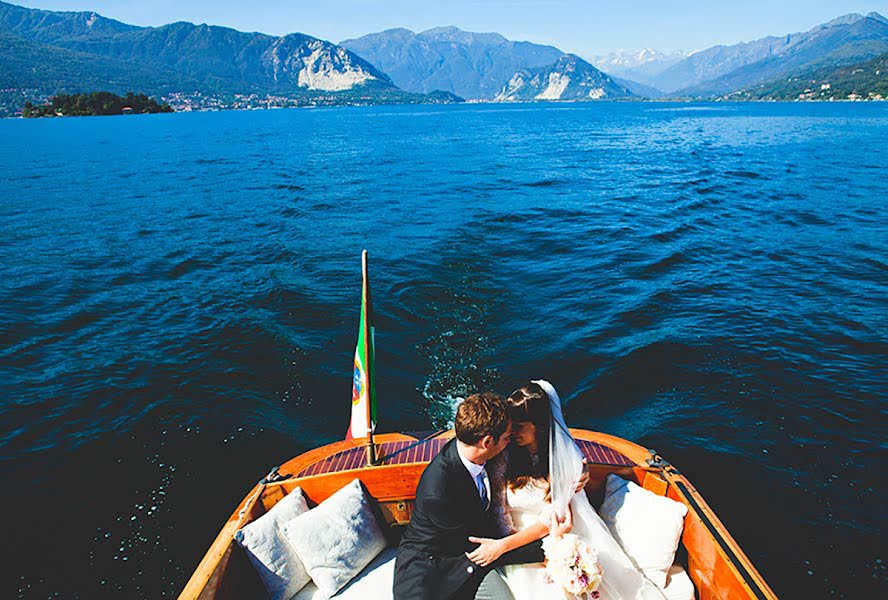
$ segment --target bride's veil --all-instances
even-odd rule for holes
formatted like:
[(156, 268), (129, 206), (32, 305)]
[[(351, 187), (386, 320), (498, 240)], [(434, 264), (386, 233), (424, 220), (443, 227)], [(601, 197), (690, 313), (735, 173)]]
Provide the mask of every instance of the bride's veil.
[(569, 504), (573, 523), (572, 532), (593, 546), (598, 553), (600, 563), (604, 572), (601, 588), (602, 598), (606, 600), (630, 600), (665, 599), (663, 593), (641, 574), (613, 537), (605, 524), (588, 501), (584, 492), (575, 493), (575, 488), (584, 468), (582, 455), (563, 418), (560, 398), (552, 385), (546, 380), (534, 380), (548, 396), (551, 415), (549, 446), (550, 497), (553, 511), (560, 517), (564, 515)]
[(576, 484), (583, 471), (583, 458), (581, 452), (569, 431), (563, 417), (560, 398), (552, 385), (544, 380), (532, 381), (541, 387), (548, 396), (551, 415), (551, 421), (549, 435), (549, 456), (550, 494), (552, 509), (559, 518), (563, 518), (566, 512), (568, 504), (573, 496)]

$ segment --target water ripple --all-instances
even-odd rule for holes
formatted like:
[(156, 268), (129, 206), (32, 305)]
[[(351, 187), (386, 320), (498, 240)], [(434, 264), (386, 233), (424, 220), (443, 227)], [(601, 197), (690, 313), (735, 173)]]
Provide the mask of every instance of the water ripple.
[[(877, 598), (885, 490), (876, 476), (883, 463), (888, 251), (884, 201), (885, 154), (876, 152), (888, 134), (888, 107), (878, 103), (698, 105), (595, 103), (585, 105), (394, 107), (180, 114), (130, 118), (0, 121), (0, 312), (0, 474), (28, 490), (28, 503), (7, 507), (16, 552), (2, 557), (17, 586), (33, 597), (159, 597), (176, 595), (239, 498), (273, 464), (344, 435), (360, 295), (359, 251), (370, 249), (382, 430), (415, 430), (447, 424), (457, 398), (482, 388), (506, 392), (530, 377), (546, 376), (562, 391), (570, 423), (620, 435), (661, 451), (694, 480), (779, 595)], [(63, 494), (59, 490), (102, 490), (101, 494)]]

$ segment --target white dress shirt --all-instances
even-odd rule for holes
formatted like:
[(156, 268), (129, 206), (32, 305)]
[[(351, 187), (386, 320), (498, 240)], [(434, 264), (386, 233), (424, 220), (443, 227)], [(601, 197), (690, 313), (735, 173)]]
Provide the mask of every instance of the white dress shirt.
[[(463, 464), (471, 476), (478, 490), (479, 499), (486, 495), (488, 506), (491, 498), (490, 481), (485, 466), (476, 464), (465, 457), (458, 442), (457, 443), (457, 450), (460, 458)], [(483, 485), (485, 494), (482, 494), (481, 487)], [(487, 506), (484, 506), (486, 511)]]

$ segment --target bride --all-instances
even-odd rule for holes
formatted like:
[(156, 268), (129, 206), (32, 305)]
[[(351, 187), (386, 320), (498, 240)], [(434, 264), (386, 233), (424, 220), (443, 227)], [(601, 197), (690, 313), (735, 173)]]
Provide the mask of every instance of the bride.
[[(639, 572), (615, 540), (582, 491), (584, 468), (582, 456), (563, 419), (559, 397), (550, 383), (539, 379), (516, 390), (506, 400), (513, 427), (512, 442), (504, 459), (490, 465), (492, 507), (506, 537), (498, 539), (469, 538), (480, 546), (468, 558), (483, 566), (494, 563), (499, 556), (513, 548), (548, 535), (559, 536), (569, 531), (586, 541), (597, 551), (603, 572), (603, 579), (599, 589), (602, 598), (608, 600), (664, 600), (662, 592)], [(567, 593), (556, 583), (546, 582), (544, 564), (538, 563), (497, 567), (516, 600), (547, 598), (578, 598)]]

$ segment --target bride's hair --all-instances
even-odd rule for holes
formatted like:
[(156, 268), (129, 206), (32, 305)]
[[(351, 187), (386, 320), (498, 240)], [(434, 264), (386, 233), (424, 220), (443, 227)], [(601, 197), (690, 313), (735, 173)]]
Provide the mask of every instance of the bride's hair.
[(536, 426), (537, 462), (532, 461), (530, 452), (526, 448), (510, 444), (506, 476), (509, 487), (513, 490), (523, 487), (532, 481), (543, 483), (546, 487), (548, 496), (549, 440), (549, 433), (551, 418), (548, 395), (537, 383), (530, 383), (515, 390), (506, 400), (507, 411), (513, 423), (531, 422)]

